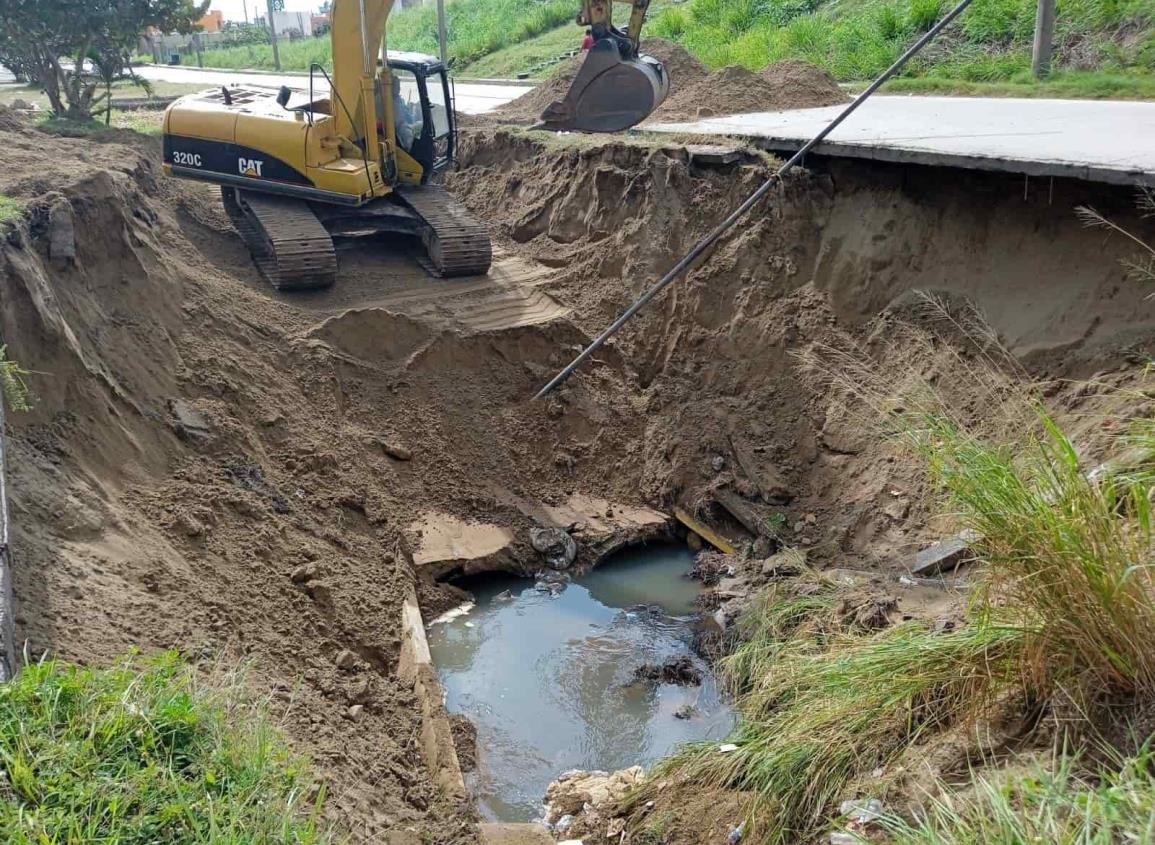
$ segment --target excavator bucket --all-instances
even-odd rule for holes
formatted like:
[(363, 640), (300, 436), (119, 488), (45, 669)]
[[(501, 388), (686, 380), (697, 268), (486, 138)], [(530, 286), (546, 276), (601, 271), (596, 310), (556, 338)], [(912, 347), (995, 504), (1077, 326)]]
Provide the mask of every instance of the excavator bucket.
[(596, 41), (590, 49), (564, 98), (551, 104), (543, 113), (537, 128), (590, 132), (616, 132), (632, 127), (644, 120), (664, 101), (669, 89), (669, 79), (665, 68), (656, 58), (640, 53), (636, 58), (622, 58), (623, 45), (611, 37)]

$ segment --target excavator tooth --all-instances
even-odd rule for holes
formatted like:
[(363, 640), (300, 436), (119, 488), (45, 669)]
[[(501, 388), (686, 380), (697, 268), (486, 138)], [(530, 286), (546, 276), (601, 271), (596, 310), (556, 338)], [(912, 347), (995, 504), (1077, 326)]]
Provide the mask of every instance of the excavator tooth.
[(616, 132), (635, 126), (646, 118), (664, 101), (669, 89), (669, 78), (664, 66), (652, 56), (640, 54), (635, 58), (623, 58), (619, 42), (606, 38), (596, 42), (589, 51), (564, 98), (551, 104), (542, 114), (541, 121), (535, 128), (590, 132)]

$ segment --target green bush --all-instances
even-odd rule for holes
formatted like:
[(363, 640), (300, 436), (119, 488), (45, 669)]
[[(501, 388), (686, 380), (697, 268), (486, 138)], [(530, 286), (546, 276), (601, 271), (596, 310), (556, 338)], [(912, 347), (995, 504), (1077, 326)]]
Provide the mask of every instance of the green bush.
[(172, 653), (149, 660), (128, 660), (110, 669), (96, 670), (53, 661), (29, 665), (11, 682), (0, 687), (0, 761), (6, 778), (0, 790), (0, 841), (14, 845), (102, 843), (125, 845), (319, 845), (331, 840), (318, 824), (320, 796), (312, 806), (308, 797), (313, 788), (302, 761), (286, 751), (282, 740), (257, 709), (243, 704), (238, 681), (209, 689)]

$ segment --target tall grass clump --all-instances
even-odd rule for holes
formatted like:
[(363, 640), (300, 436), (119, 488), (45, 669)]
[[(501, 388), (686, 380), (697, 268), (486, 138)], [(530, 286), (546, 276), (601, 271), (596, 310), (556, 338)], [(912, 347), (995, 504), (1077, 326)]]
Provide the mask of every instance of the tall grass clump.
[(895, 816), (884, 821), (888, 841), (894, 845), (1021, 845), (1025, 843), (1054, 843), (1058, 845), (1111, 845), (1115, 843), (1151, 843), (1155, 838), (1155, 760), (1150, 746), (1144, 746), (1134, 757), (1115, 758), (1109, 765), (1085, 766), (1078, 755), (1059, 754), (1047, 765), (1036, 763), (1024, 772), (975, 777), (969, 790), (959, 793), (940, 783), (937, 797), (931, 798), (925, 811), (913, 822)]
[[(1043, 405), (1040, 395), (984, 324), (972, 315), (929, 300), (927, 312), (941, 329), (935, 334), (886, 317), (869, 352), (848, 340), (844, 346), (817, 346), (799, 355), (801, 367), (828, 395), (842, 396), (849, 414), (902, 444), (924, 468), (943, 512), (973, 532), (976, 565), (963, 627), (939, 632), (915, 620), (868, 634), (822, 624), (835, 598), (829, 586), (797, 595), (773, 590), (751, 605), (740, 622), (738, 645), (720, 666), (735, 691), (740, 724), (730, 739), (738, 749), (722, 754), (716, 745), (688, 746), (660, 766), (660, 776), (752, 795), (751, 841), (778, 845), (815, 836), (851, 782), (896, 761), (908, 747), (951, 725), (966, 725), (994, 702), (1031, 701), (1062, 717), (1057, 735), (1076, 745), (1115, 731), (1118, 713), (1155, 697), (1155, 593), (1150, 495), (1155, 488), (1155, 421), (1135, 420), (1117, 447), (1147, 457), (1090, 472), (1073, 441)], [(1011, 838), (999, 842), (1113, 842), (1117, 839)], [(988, 840), (945, 837), (909, 841), (977, 843)]]
[(286, 751), (283, 741), (257, 708), (243, 704), (238, 680), (208, 688), (173, 654), (146, 660), (128, 660), (109, 669), (88, 669), (53, 660), (29, 665), (11, 682), (0, 687), (0, 760), (5, 776), (0, 791), (0, 841), (14, 845), (48, 845), (52, 843), (109, 843), (113, 845), (277, 845), (318, 845), (333, 841), (318, 823), (320, 796), (309, 801), (314, 789), (302, 761)]
[[(810, 351), (808, 366), (826, 374), (920, 458), (942, 497), (942, 508), (979, 537), (974, 549), (985, 563), (986, 594), (975, 602), (980, 611), (1024, 631), (1023, 673), (1034, 688), (1068, 696), (1080, 707), (1091, 707), (1114, 696), (1155, 696), (1155, 550), (1150, 499), (1155, 479), (1149, 474), (1088, 471), (1076, 446), (994, 340), (992, 331), (970, 314), (955, 317), (944, 304), (930, 302), (931, 315), (975, 343), (968, 353), (948, 352), (927, 333), (899, 328), (890, 354), (950, 357), (951, 381), (977, 392), (982, 413), (969, 417), (953, 409), (964, 406), (916, 375), (897, 387), (862, 351), (825, 349)], [(1113, 445), (1155, 455), (1155, 426), (1141, 418), (1130, 422), (1130, 437)]]
[(672, 775), (709, 788), (735, 789), (754, 796), (747, 829), (752, 841), (774, 844), (801, 841), (816, 833), (853, 778), (893, 761), (910, 742), (970, 711), (995, 692), (994, 678), (1004, 678), (1012, 671), (1020, 632), (998, 625), (971, 626), (941, 634), (921, 625), (905, 624), (867, 636), (834, 633), (816, 640), (806, 635), (771, 644), (758, 637), (741, 646), (723, 665), (738, 690), (739, 725), (728, 740), (739, 747), (730, 753), (720, 753), (716, 744), (686, 746), (660, 766), (660, 776)]

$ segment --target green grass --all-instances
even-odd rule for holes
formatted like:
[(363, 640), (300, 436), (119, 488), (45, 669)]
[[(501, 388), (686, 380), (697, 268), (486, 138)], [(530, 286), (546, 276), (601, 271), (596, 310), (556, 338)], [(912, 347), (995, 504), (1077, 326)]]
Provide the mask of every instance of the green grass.
[[(8, 358), (6, 345), (0, 345), (0, 388), (5, 406), (11, 410), (22, 412), (30, 411), (33, 403), (33, 397), (27, 381), (31, 373), (15, 361)], [(14, 219), (23, 213), (23, 208), (18, 202), (0, 194), (0, 223)]]
[(14, 681), (0, 687), (0, 761), (5, 775), (0, 791), (0, 840), (15, 845), (102, 843), (106, 845), (320, 845), (331, 840), (318, 824), (319, 798), (311, 805), (312, 785), (301, 760), (286, 752), (283, 742), (258, 709), (245, 704), (236, 679), (220, 687), (206, 687), (172, 654), (149, 660), (130, 660), (107, 670), (88, 669), (52, 661), (27, 666)]
[[(50, 108), (48, 99), (37, 85), (0, 85), (0, 103), (7, 105), (18, 99), (38, 105), (42, 109)], [(160, 97), (177, 96), (202, 90), (208, 86), (201, 84), (174, 83), (157, 81), (150, 85), (153, 96)], [(148, 96), (148, 90), (128, 80), (121, 80), (113, 84), (113, 99), (128, 98), (143, 98)]]
[[(890, 81), (882, 89), (882, 93), (895, 94), (945, 95), (985, 97), (1019, 97), (1032, 98), (1123, 99), (1146, 100), (1155, 99), (1155, 75), (1137, 70), (1133, 72), (1068, 70), (1055, 73), (1041, 81), (1036, 81), (1027, 73), (1019, 74), (1007, 81), (987, 82), (968, 81), (937, 76), (901, 77)], [(851, 83), (850, 90), (856, 93), (865, 88), (868, 82)]]
[[(741, 723), (728, 740), (739, 748), (722, 755), (716, 743), (686, 746), (659, 766), (658, 778), (675, 773), (705, 787), (736, 790), (754, 795), (752, 816), (746, 821), (749, 841), (781, 845), (810, 838), (823, 826), (832, 806), (844, 797), (848, 782), (894, 760), (907, 745), (972, 709), (1011, 674), (1021, 637), (1016, 628), (991, 624), (970, 626), (941, 635), (920, 624), (909, 623), (867, 636), (841, 634), (789, 636), (785, 641), (755, 635), (724, 663), (729, 679), (740, 690), (737, 705)], [(803, 610), (795, 604), (786, 615)]]
[[(0, 223), (7, 222), (19, 218), (23, 212), (23, 206), (21, 202), (13, 198), (0, 194)], [(0, 360), (2, 360), (2, 351), (0, 351)]]
[(1049, 765), (1033, 765), (1025, 773), (975, 777), (971, 789), (961, 794), (954, 794), (942, 783), (943, 796), (932, 800), (923, 817), (913, 823), (895, 816), (884, 821), (890, 845), (1021, 845), (1025, 843), (1046, 843), (1056, 845), (1112, 845), (1116, 843), (1150, 844), (1155, 839), (1155, 759), (1150, 748), (1145, 746), (1137, 755), (1117, 760), (1113, 766), (1083, 767), (1076, 755), (1060, 755)]
[[(573, 20), (576, 8), (571, 0), (450, 0), (446, 7), (449, 54), (459, 68), (509, 45), (518, 44)], [(389, 49), (417, 51), (436, 55), (438, 51), (436, 6), (432, 4), (400, 10), (389, 19), (386, 42)], [(248, 45), (204, 52), (204, 66), (227, 68), (273, 68), (272, 54), (270, 45)], [(306, 70), (313, 61), (331, 67), (331, 43), (326, 36), (279, 44), (282, 67), (286, 70)], [(570, 24), (575, 33), (571, 41), (576, 47), (580, 42), (580, 30)]]
[[(483, 56), (458, 70), (462, 75), (477, 78), (516, 78), (519, 74), (530, 73), (530, 78), (538, 79), (548, 77), (555, 69), (554, 65), (539, 67), (548, 60), (555, 59), (571, 50), (579, 48), (584, 30), (574, 25), (570, 17), (560, 26), (546, 31), (531, 38), (523, 39)], [(628, 22), (631, 9), (629, 4), (619, 3), (615, 8), (615, 22), (620, 26)], [(650, 16), (673, 4), (668, 0), (652, 0), (650, 7)]]
[[(949, 8), (948, 0), (692, 0), (683, 6), (668, 9), (656, 16), (648, 33), (679, 41), (709, 66), (741, 65), (756, 70), (780, 59), (801, 58), (828, 69), (839, 81), (871, 80), (895, 60), (903, 49)], [(1035, 0), (976, 0), (956, 25), (910, 65), (905, 75), (974, 83), (1022, 80), (1030, 65), (1030, 47), (1035, 7)], [(1155, 70), (1155, 10), (1147, 0), (1059, 0), (1056, 70), (1096, 70), (1123, 75), (1151, 75)], [(1080, 93), (1080, 89), (1058, 89), (1054, 92)]]

